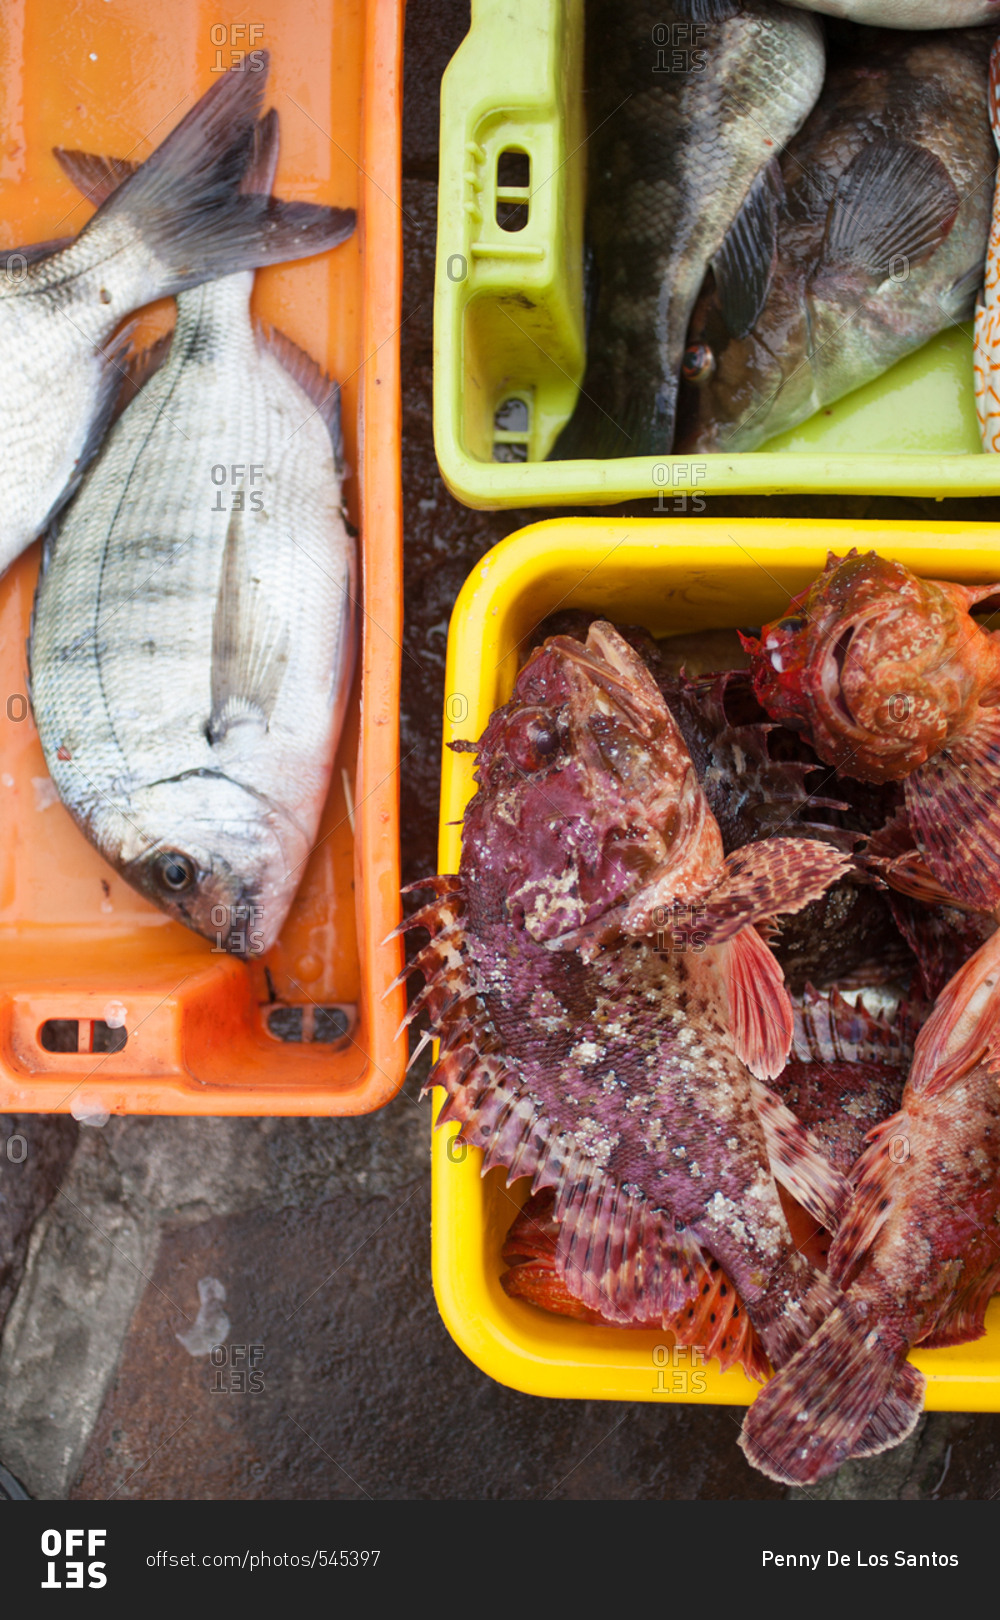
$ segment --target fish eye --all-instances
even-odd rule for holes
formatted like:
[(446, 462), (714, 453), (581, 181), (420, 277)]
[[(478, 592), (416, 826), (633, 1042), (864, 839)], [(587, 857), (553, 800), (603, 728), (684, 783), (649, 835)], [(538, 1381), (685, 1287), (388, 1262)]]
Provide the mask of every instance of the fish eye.
[(791, 633), (797, 633), (805, 628), (807, 622), (805, 618), (800, 616), (789, 616), (779, 621), (776, 625), (772, 626), (773, 629)]
[(506, 733), (506, 743), (508, 754), (517, 768), (523, 771), (532, 772), (541, 769), (557, 752), (560, 740), (558, 729), (553, 719), (544, 709), (525, 709), (514, 715), (508, 725)]
[(193, 885), (195, 880), (195, 867), (189, 857), (177, 851), (169, 850), (160, 853), (153, 864), (153, 879), (166, 894), (179, 894), (187, 892)]
[(715, 356), (710, 346), (703, 343), (697, 343), (689, 346), (684, 353), (682, 363), (682, 376), (687, 382), (700, 383), (708, 379), (715, 370)]

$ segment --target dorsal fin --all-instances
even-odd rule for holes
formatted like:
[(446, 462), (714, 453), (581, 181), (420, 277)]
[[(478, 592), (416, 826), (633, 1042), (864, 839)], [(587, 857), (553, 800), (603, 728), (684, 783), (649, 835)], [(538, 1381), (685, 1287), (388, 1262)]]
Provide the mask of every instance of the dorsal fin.
[(794, 1026), (791, 1055), (803, 1063), (848, 1062), (885, 1062), (902, 1067), (910, 1063), (922, 1009), (901, 1001), (890, 1021), (883, 1013), (873, 1017), (859, 998), (854, 1006), (837, 990), (822, 994), (808, 984), (802, 996), (793, 1002)]
[(327, 427), (333, 447), (337, 475), (343, 475), (343, 445), (341, 427), (340, 386), (328, 377), (319, 364), (280, 331), (255, 322), (258, 341), (265, 351), (271, 353), (310, 399)]

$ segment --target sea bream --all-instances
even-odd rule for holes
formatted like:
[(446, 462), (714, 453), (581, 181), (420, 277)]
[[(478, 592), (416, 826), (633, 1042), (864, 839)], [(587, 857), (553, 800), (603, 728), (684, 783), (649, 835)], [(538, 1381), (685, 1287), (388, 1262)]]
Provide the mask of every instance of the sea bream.
[(593, 257), (586, 371), (576, 409), (551, 454), (557, 458), (652, 455), (671, 451), (680, 367), (691, 310), (710, 260), (728, 266), (736, 282), (747, 278), (743, 241), (767, 196), (762, 173), (801, 124), (820, 93), (824, 69), (823, 27), (816, 19), (767, 0), (644, 0), (624, 7), (619, 0), (597, 0), (587, 13), (588, 239)]
[[(815, 1335), (764, 1390), (747, 1413), (740, 1442), (749, 1460), (772, 1479), (809, 1485), (835, 1470), (846, 1458), (882, 1451), (912, 1430), (920, 1416), (925, 1379), (905, 1358), (913, 1345), (956, 1345), (982, 1336), (986, 1306), (1000, 1282), (1000, 935), (994, 935), (949, 983), (919, 1035), (900, 1110), (870, 1133), (868, 1148), (852, 1172), (855, 1198), (830, 1251), (830, 1273), (844, 1297)], [(894, 1434), (889, 1438), (872, 1419), (876, 1410), (895, 1415)]]
[(809, 838), (768, 840), (725, 858), (718, 830), (677, 727), (644, 663), (608, 623), (596, 622), (585, 642), (557, 635), (534, 653), (476, 745), (478, 790), (465, 811), (461, 872), (430, 881), (438, 897), (404, 926), (427, 926), (434, 936), (413, 964), (427, 979), (407, 1018), (428, 1010), (441, 1053), (429, 1081), (447, 1092), (439, 1120), (459, 1119), (461, 1139), (483, 1149), (483, 1171), (494, 1165), (555, 1191), (554, 1217), (561, 1226), (560, 1274), (571, 1295), (613, 1322), (672, 1321), (698, 1288), (705, 1255), (718, 1262), (742, 1298), (768, 1360), (779, 1367), (835, 1304), (830, 1287), (795, 1250), (780, 1204), (776, 1180), (833, 1226), (846, 1184), (764, 1082), (783, 1067), (792, 1035), (792, 1010), (776, 963), (753, 924), (807, 904), (846, 868), (843, 854)]
[(321, 250), (328, 228), (327, 212), (313, 205), (239, 193), (268, 76), (266, 52), (261, 72), (223, 74), (144, 163), (106, 201), (75, 239), (2, 250), (0, 258), (8, 273), (0, 276), (0, 386), (4, 396), (5, 452), (0, 470), (0, 574), (38, 536), (71, 493), (102, 439), (118, 399), (126, 365), (128, 333), (116, 333), (124, 318), (143, 305), (228, 272), (300, 257)]
[[(60, 796), (85, 834), (129, 882), (173, 917), (237, 954), (263, 952), (275, 942), (304, 871), (326, 796), (351, 676), (356, 618), (356, 548), (342, 511), (338, 388), (284, 336), (256, 327), (248, 308), (254, 275), (244, 271), (181, 294), (169, 355), (117, 422), (44, 552), (30, 644), (31, 699), (47, 764)], [(275, 113), (262, 121), (253, 169), (243, 184), (267, 190), (277, 156)], [(112, 187), (123, 168), (78, 154), (63, 160), (81, 184)], [(334, 246), (354, 229), (353, 211), (323, 208), (324, 232), (313, 237), (315, 248)]]
[(842, 776), (873, 782), (903, 781), (908, 822), (921, 857), (944, 890), (973, 907), (992, 912), (1000, 903), (1000, 809), (996, 797), (1000, 760), (1000, 633), (987, 630), (972, 617), (971, 608), (1000, 592), (997, 583), (969, 586), (920, 578), (897, 561), (854, 551), (841, 560), (830, 554), (824, 573), (790, 602), (784, 615), (743, 641), (751, 653), (755, 693), (773, 719), (804, 732), (819, 756)]
[(882, 373), (942, 330), (972, 316), (986, 251), (997, 154), (987, 116), (988, 65), (993, 29), (925, 33), (874, 32), (861, 49), (833, 54), (820, 102), (770, 172), (774, 186), (754, 235), (746, 235), (743, 279), (707, 278), (690, 319), (678, 402), (677, 451), (750, 451)]

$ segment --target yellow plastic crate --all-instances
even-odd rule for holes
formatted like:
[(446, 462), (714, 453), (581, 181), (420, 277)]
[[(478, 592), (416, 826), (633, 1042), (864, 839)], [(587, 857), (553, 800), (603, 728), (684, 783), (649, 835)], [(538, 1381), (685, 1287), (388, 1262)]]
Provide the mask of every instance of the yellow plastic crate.
[[(582, 608), (619, 622), (643, 624), (656, 635), (759, 624), (783, 611), (790, 593), (803, 588), (822, 568), (829, 548), (842, 555), (854, 545), (900, 561), (920, 574), (968, 583), (990, 582), (1000, 576), (997, 531), (988, 524), (937, 523), (924, 525), (829, 521), (610, 520), (594, 518), (543, 522), (520, 530), (489, 552), (465, 583), (449, 627), (444, 742), (479, 738), (493, 710), (511, 695), (518, 666), (518, 645), (555, 609)], [(432, 1241), (434, 1286), (441, 1314), (454, 1339), (475, 1364), (504, 1385), (545, 1396), (748, 1404), (758, 1387), (737, 1368), (726, 1373), (673, 1346), (671, 1334), (581, 1324), (507, 1297), (500, 1284), (502, 1242), (529, 1189), (525, 1179), (507, 1189), (501, 1168), (482, 1176), (480, 1150), (455, 1148), (456, 1124), (434, 1133)], [(926, 1407), (939, 1410), (1000, 1410), (1000, 1298), (989, 1306), (987, 1336), (967, 1345), (918, 1352), (912, 1358), (928, 1378)], [(463, 810), (474, 791), (474, 757), (444, 750), (440, 815), (439, 871), (458, 871)]]
[[(971, 497), (1000, 491), (1000, 458), (981, 451), (974, 406), (971, 326), (952, 327), (873, 381), (754, 452), (547, 462), (545, 458), (572, 413), (585, 368), (582, 273), (587, 139), (583, 106), (583, 0), (473, 0), (471, 30), (446, 71), (441, 92), (441, 144), (435, 303), (434, 426), (436, 453), (445, 480), (455, 497), (479, 508), (590, 503), (696, 492), (846, 492)], [(527, 461), (494, 462), (495, 445), (523, 444)], [(511, 426), (496, 426), (496, 412), (509, 400)]]

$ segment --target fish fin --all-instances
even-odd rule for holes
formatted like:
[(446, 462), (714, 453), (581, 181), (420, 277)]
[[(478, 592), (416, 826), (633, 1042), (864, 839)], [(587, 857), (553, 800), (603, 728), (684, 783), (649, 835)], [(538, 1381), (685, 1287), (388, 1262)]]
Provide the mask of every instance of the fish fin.
[(269, 195), (273, 189), (279, 154), (279, 125), (277, 109), (272, 108), (259, 120), (254, 127), (249, 159), (239, 189), (242, 195)]
[(900, 1444), (914, 1429), (922, 1411), (925, 1386), (925, 1377), (908, 1361), (904, 1361), (893, 1385), (873, 1413), (852, 1450), (852, 1457), (861, 1458), (877, 1455)]
[(782, 186), (780, 166), (775, 158), (757, 175), (730, 229), (711, 263), (724, 320), (733, 337), (744, 338), (755, 325), (766, 302), (776, 262), (778, 222), (778, 201)]
[(778, 1195), (793, 1244), (797, 1252), (818, 1272), (826, 1272), (831, 1236), (827, 1229), (807, 1213), (787, 1189), (778, 1184)]
[(779, 1075), (787, 1060), (793, 1032), (793, 1015), (781, 968), (754, 928), (748, 926), (727, 942), (723, 949), (723, 964), (729, 1003), (730, 1026), (737, 1055), (758, 1079), (771, 1079)]
[(53, 154), (66, 175), (83, 196), (99, 207), (128, 179), (138, 170), (141, 164), (129, 160), (58, 147), (53, 147)]
[(701, 941), (708, 944), (723, 943), (748, 924), (758, 924), (779, 915), (796, 913), (821, 896), (831, 884), (851, 870), (851, 858), (827, 843), (809, 838), (774, 837), (738, 848), (726, 857), (723, 878), (694, 905), (697, 919), (694, 925)]
[(76, 239), (71, 236), (63, 238), (38, 242), (17, 247), (0, 250), (0, 269), (12, 281), (29, 266), (68, 247)]
[[(75, 494), (90, 464), (98, 452), (110, 426), (122, 409), (123, 390), (130, 384), (129, 368), (132, 358), (131, 339), (137, 323), (132, 321), (115, 335), (100, 352), (105, 363), (99, 381), (96, 405), (86, 437), (74, 465), (73, 473), (49, 510), (40, 528), (40, 533), (50, 529), (58, 515)], [(55, 542), (55, 533), (51, 535), (50, 554)]]
[(893, 1145), (896, 1140), (907, 1141), (908, 1122), (905, 1113), (897, 1112), (881, 1122), (867, 1134), (865, 1148), (849, 1174), (855, 1189), (854, 1197), (840, 1224), (829, 1254), (829, 1273), (842, 1288), (849, 1286), (892, 1211), (900, 1161), (895, 1158)]
[(537, 1257), (530, 1259), (518, 1259), (501, 1275), (500, 1283), (508, 1297), (522, 1300), (543, 1310), (598, 1326), (606, 1321), (599, 1313), (576, 1299), (559, 1273), (554, 1262)]
[(116, 421), (137, 395), (156, 373), (169, 354), (173, 339), (173, 330), (163, 334), (145, 349), (131, 352), (126, 357), (111, 420)]
[(678, 19), (699, 23), (725, 21), (740, 14), (740, 7), (736, 0), (672, 0)]
[[(722, 1373), (737, 1364), (752, 1378), (762, 1383), (770, 1369), (766, 1355), (740, 1296), (717, 1262), (702, 1254), (695, 1271), (696, 1292), (667, 1326), (679, 1345), (697, 1349), (705, 1360), (717, 1359)], [(560, 1272), (558, 1258), (559, 1226), (552, 1216), (553, 1205), (550, 1189), (532, 1196), (512, 1226), (500, 1256), (510, 1269), (501, 1276), (501, 1284), (509, 1297), (520, 1298), (547, 1311), (597, 1325), (608, 1323), (606, 1317), (577, 1299)], [(663, 1327), (659, 1320), (634, 1323), (636, 1327)]]
[(217, 748), (236, 726), (250, 724), (266, 730), (284, 678), (288, 659), (288, 633), (286, 625), (272, 627), (261, 592), (251, 581), (243, 531), (243, 512), (233, 511), (228, 526), (213, 624), (211, 679), (211, 712), (206, 732), (211, 745)]
[(920, 850), (932, 872), (947, 892), (977, 908), (993, 912), (1000, 904), (1000, 807), (996, 786), (1000, 771), (1000, 706), (982, 709), (972, 726), (920, 766), (905, 781), (906, 808)]
[(918, 1035), (907, 1087), (928, 1097), (936, 1095), (983, 1062), (994, 1072), (1000, 1072), (1000, 931), (996, 932), (956, 972), (938, 996), (932, 1012)]
[(890, 1333), (855, 1301), (845, 1298), (759, 1395), (745, 1416), (739, 1443), (749, 1462), (771, 1479), (791, 1485), (809, 1485), (830, 1474), (863, 1446), (867, 1454), (897, 1443), (913, 1430), (920, 1416), (926, 1380), (905, 1361), (907, 1346), (901, 1335)]
[[(160, 295), (176, 293), (214, 277), (322, 252), (344, 240), (354, 230), (355, 212), (241, 193), (239, 187), (253, 155), (255, 135), (267, 75), (265, 71), (222, 75), (144, 163), (113, 188), (80, 235), (93, 231), (101, 220), (112, 217), (131, 226), (163, 267)], [(101, 185), (99, 163), (104, 162), (104, 185), (112, 183), (114, 159), (91, 160), (90, 174)], [(64, 153), (60, 158), (67, 173), (85, 168), (73, 153), (67, 168)]]
[(961, 199), (944, 163), (936, 154), (912, 142), (889, 138), (866, 142), (839, 180), (826, 230), (822, 258), (823, 267), (852, 266), (884, 281), (891, 273), (895, 262), (922, 263), (940, 244), (952, 229)]
[(978, 317), (976, 308), (980, 289), (983, 283), (983, 263), (977, 260), (948, 287), (936, 295), (936, 300), (947, 317), (953, 321), (963, 321)]
[(776, 1181), (787, 1189), (801, 1206), (829, 1231), (835, 1231), (852, 1197), (852, 1189), (847, 1179), (832, 1165), (819, 1144), (778, 1096), (756, 1079), (752, 1087), (754, 1105), (763, 1128), (772, 1175)]
[(793, 1002), (794, 1024), (792, 1055), (804, 1063), (889, 1063), (904, 1069), (910, 1064), (917, 1032), (923, 1015), (920, 1006), (901, 1000), (890, 1019), (881, 1012), (876, 1018), (867, 1010), (860, 998), (853, 1005), (836, 989), (824, 994), (808, 983), (802, 995)]
[(991, 1298), (1000, 1288), (1000, 1263), (984, 1274), (975, 1277), (957, 1296), (938, 1319), (931, 1333), (920, 1341), (921, 1348), (934, 1348), (970, 1342), (982, 1337), (985, 1332), (985, 1314)]
[(343, 474), (343, 444), (341, 426), (341, 406), (339, 385), (330, 379), (317, 362), (280, 331), (254, 322), (258, 341), (266, 351), (272, 354), (312, 402), (328, 430), (333, 447), (336, 469), (339, 477)]
[[(64, 172), (81, 193), (98, 207), (142, 166), (132, 160), (55, 147), (53, 153)], [(272, 109), (254, 125), (248, 161), (239, 189), (241, 195), (269, 194), (273, 187), (279, 152), (278, 113)], [(52, 251), (57, 244), (42, 244)]]
[(612, 415), (593, 397), (602, 391), (589, 370), (584, 377), (573, 414), (561, 431), (549, 453), (549, 460), (602, 459), (669, 454), (673, 446), (677, 385), (663, 380), (650, 399), (643, 390), (633, 389), (621, 407)]

